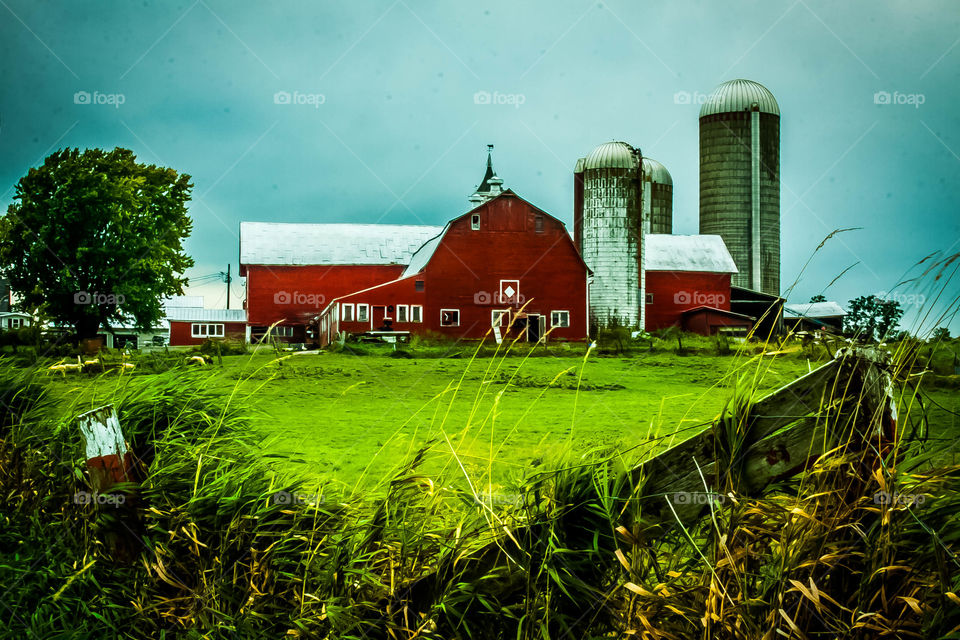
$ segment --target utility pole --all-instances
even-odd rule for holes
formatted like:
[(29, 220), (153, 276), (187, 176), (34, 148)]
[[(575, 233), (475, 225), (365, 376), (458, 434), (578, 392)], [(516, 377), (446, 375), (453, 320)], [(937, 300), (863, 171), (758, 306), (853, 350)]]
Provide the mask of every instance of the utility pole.
[(232, 281), (231, 272), (231, 266), (228, 262), (227, 270), (225, 274), (220, 274), (225, 276), (226, 288), (226, 308), (229, 309), (230, 307), (230, 286)]

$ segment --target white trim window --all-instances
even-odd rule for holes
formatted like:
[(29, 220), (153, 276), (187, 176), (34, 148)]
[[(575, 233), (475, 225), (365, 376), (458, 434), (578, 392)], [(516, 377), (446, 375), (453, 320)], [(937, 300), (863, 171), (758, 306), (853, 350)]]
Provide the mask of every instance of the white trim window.
[(341, 304), (341, 320), (344, 322), (350, 322), (354, 321), (354, 304), (350, 303)]
[(8, 327), (12, 329), (18, 329), (24, 326), (22, 318), (8, 318)]
[(551, 327), (556, 328), (565, 328), (570, 326), (570, 322), (569, 311), (565, 310), (555, 310), (551, 312)]
[(409, 322), (409, 305), (403, 305), (397, 304), (396, 309), (397, 323), (404, 323)]
[(445, 327), (456, 327), (460, 326), (460, 309), (440, 309), (440, 326)]
[(480, 230), (480, 214), (473, 214), (471, 218), (471, 230)]
[(520, 289), (519, 280), (500, 280), (500, 298), (498, 302), (501, 304), (510, 304), (519, 306), (522, 302), (522, 299), (520, 295)]
[(421, 323), (423, 315), (422, 310), (422, 305), (410, 305), (410, 322), (417, 323)]
[(225, 328), (224, 324), (191, 323), (191, 337), (197, 338), (218, 337), (224, 337), (225, 333)]
[(357, 321), (360, 322), (367, 322), (369, 319), (369, 305), (365, 303), (359, 303), (356, 305)]
[(273, 335), (279, 337), (292, 337), (295, 329), (291, 326), (285, 326), (277, 325), (272, 330)]
[(510, 316), (511, 312), (510, 308), (505, 310), (491, 310), (491, 327), (509, 327), (511, 323), (511, 318)]

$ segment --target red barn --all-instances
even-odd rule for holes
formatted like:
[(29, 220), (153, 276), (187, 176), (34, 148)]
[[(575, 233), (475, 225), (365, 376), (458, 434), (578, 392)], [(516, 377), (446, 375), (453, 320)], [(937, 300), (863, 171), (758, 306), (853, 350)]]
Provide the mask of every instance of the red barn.
[(678, 325), (685, 330), (706, 335), (715, 334), (721, 327), (752, 328), (753, 318), (730, 311), (731, 293), (731, 275), (737, 272), (737, 268), (721, 237), (716, 235), (687, 235), (649, 234), (644, 236), (646, 277), (645, 326), (647, 332)]
[(521, 331), (525, 340), (536, 341), (548, 337), (579, 341), (588, 337), (588, 271), (563, 223), (508, 190), (449, 222), (440, 233), (421, 246), (398, 278), (333, 299), (320, 318), (321, 346), (333, 340), (340, 333), (358, 333), (379, 329), (389, 317), (392, 330), (423, 334), (429, 331), (455, 338), (481, 339), (495, 326), (503, 333)]
[(240, 276), (246, 278), (246, 306), (251, 339), (259, 340), (273, 323), (280, 323), (272, 332), (282, 341), (300, 343), (308, 342), (307, 328), (332, 299), (400, 277), (413, 254), (424, 242), (440, 233), (441, 228), (434, 226), (351, 224), (295, 224), (243, 222), (240, 228)]
[(169, 345), (174, 346), (180, 346), (199, 345), (209, 338), (215, 338), (244, 339), (246, 331), (246, 312), (241, 309), (210, 309), (190, 307), (168, 308), (165, 313), (170, 326)]

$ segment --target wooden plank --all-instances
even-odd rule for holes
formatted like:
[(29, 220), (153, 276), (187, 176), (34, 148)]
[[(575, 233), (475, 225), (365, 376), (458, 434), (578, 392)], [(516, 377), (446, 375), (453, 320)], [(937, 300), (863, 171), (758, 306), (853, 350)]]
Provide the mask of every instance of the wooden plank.
[(831, 383), (840, 372), (842, 361), (835, 359), (768, 395), (753, 404), (750, 411), (752, 427), (751, 436), (759, 440), (796, 420), (817, 412), (821, 409), (821, 401), (825, 396), (826, 391), (832, 387)]

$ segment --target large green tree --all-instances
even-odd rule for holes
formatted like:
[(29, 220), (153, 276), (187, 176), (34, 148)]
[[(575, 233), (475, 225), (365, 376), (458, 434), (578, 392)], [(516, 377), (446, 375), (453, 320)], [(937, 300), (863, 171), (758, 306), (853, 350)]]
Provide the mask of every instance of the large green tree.
[(193, 226), (186, 208), (192, 187), (189, 176), (168, 168), (138, 163), (132, 151), (118, 147), (110, 151), (67, 149), (51, 154), (39, 168), (32, 168), (17, 183), (13, 202), (0, 220), (0, 267), (19, 297), (22, 308), (40, 308), (48, 317), (74, 328), (78, 339), (95, 337), (101, 328), (130, 318), (143, 330), (162, 318), (161, 297), (182, 294), (186, 279), (182, 273), (194, 263), (181, 246)]
[(891, 336), (903, 314), (903, 310), (897, 301), (878, 298), (874, 295), (859, 297), (849, 301), (849, 311), (844, 318), (844, 327), (846, 332), (857, 337), (862, 341), (867, 342), (877, 340), (883, 340)]

